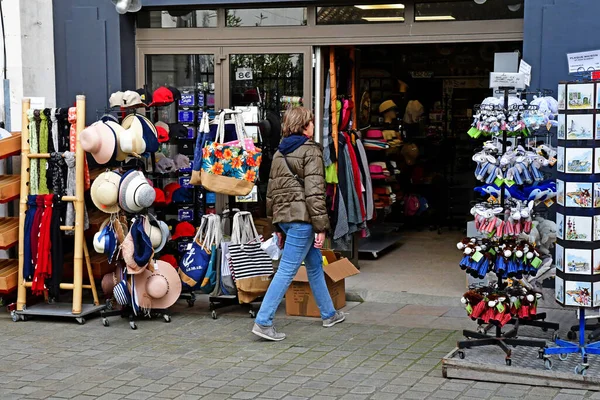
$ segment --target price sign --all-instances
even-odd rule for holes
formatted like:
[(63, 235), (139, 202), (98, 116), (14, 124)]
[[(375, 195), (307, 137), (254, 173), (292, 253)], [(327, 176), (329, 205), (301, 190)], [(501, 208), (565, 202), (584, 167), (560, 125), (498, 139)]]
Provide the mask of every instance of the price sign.
[(524, 89), (526, 85), (525, 82), (525, 76), (520, 73), (503, 73), (491, 72), (490, 75), (490, 88), (496, 88), (507, 87), (519, 89)]
[(236, 71), (236, 80), (252, 80), (253, 78), (253, 74), (252, 69), (248, 68), (238, 68)]
[(526, 86), (530, 86), (531, 80), (531, 76), (532, 68), (528, 63), (523, 60), (520, 61), (519, 73), (523, 74)]
[(567, 53), (568, 60), (569, 74), (581, 72), (600, 70), (600, 50), (593, 50), (595, 51), (590, 51), (574, 53)]

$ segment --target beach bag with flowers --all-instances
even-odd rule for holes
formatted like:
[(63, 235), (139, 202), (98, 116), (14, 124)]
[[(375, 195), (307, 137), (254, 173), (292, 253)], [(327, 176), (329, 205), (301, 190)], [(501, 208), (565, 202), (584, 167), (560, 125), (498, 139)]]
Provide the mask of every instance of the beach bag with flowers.
[[(218, 116), (218, 125), (217, 134), (214, 142), (206, 142), (202, 152), (201, 181), (203, 187), (212, 192), (235, 196), (244, 196), (249, 194), (252, 190), (258, 177), (258, 172), (262, 157), (261, 150), (253, 145), (252, 141), (246, 134), (240, 111), (224, 110)], [(225, 119), (228, 114), (235, 121), (237, 141), (224, 143), (225, 126)]]

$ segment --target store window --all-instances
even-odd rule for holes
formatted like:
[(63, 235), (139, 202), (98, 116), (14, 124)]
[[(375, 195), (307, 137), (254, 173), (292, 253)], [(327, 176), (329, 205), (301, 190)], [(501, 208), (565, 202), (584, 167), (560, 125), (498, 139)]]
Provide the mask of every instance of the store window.
[(226, 26), (231, 27), (246, 27), (283, 26), (305, 26), (307, 23), (307, 13), (306, 8), (261, 8), (257, 9), (226, 9)]
[(358, 5), (338, 7), (317, 7), (317, 24), (325, 25), (346, 24), (392, 23), (397, 23), (404, 22), (404, 14), (405, 8), (404, 4), (398, 3), (392, 4), (384, 4)]
[(213, 9), (200, 10), (178, 9), (172, 9), (170, 10), (156, 10), (151, 11), (143, 10), (137, 13), (137, 28), (210, 28), (217, 27), (217, 11)]
[(523, 4), (523, 0), (496, 1), (494, 0), (464, 0), (451, 2), (444, 1), (415, 3), (415, 22), (450, 21), (489, 20), (512, 19), (519, 19), (524, 17)]
[(303, 66), (304, 54), (235, 54), (230, 56), (230, 103), (231, 107), (242, 106), (257, 106), (261, 112), (269, 110), (274, 111), (284, 111), (288, 106), (303, 105), (303, 83), (304, 71)]
[(189, 87), (195, 87), (200, 84), (214, 85), (214, 55), (199, 55), (146, 55), (146, 76), (149, 89), (154, 90), (160, 86), (174, 86), (178, 88)]

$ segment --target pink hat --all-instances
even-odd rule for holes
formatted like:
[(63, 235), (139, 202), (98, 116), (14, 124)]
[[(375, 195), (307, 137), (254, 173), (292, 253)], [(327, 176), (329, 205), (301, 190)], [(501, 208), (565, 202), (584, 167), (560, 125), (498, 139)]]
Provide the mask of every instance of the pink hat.
[(369, 167), (370, 174), (372, 179), (386, 179), (386, 177), (384, 174), (383, 168), (379, 165), (374, 164), (370, 164)]
[(101, 121), (98, 121), (83, 130), (79, 135), (81, 145), (83, 150), (91, 154), (97, 163), (102, 164), (106, 164), (113, 158), (116, 148), (116, 136), (112, 129)]
[(384, 138), (383, 134), (381, 130), (373, 129), (371, 129), (367, 131), (366, 136), (367, 139), (372, 139), (379, 140), (379, 139), (383, 140)]
[(159, 260), (154, 263), (154, 272), (147, 269), (143, 270), (140, 274), (134, 276), (136, 295), (140, 306), (145, 309), (165, 309), (173, 305), (178, 299), (182, 290), (182, 286), (181, 279), (176, 269), (166, 261)]

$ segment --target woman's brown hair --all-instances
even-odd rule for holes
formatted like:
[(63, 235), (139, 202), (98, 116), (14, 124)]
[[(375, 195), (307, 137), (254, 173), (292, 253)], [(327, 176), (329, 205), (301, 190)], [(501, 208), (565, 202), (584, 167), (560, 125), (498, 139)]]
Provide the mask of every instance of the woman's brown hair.
[(314, 119), (313, 113), (309, 109), (300, 106), (292, 108), (286, 111), (283, 117), (282, 126), (282, 136), (287, 137), (293, 134), (299, 134), (303, 133), (303, 131)]

